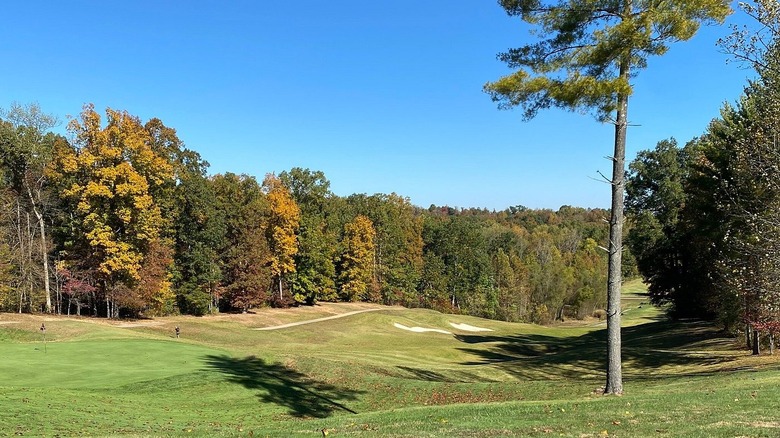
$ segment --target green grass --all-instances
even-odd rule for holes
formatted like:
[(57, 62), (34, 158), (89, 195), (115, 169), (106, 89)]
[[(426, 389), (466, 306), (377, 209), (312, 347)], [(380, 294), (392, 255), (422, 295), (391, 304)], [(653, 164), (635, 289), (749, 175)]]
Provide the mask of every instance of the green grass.
[[(294, 315), (278, 313), (216, 318), (175, 317), (146, 322), (154, 325), (128, 327), (93, 319), (46, 318), (47, 340), (45, 346), (39, 329), (44, 317), (0, 314), (0, 340), (0, 436), (322, 436), (320, 429), (327, 428), (332, 436), (449, 436), (480, 437), (503, 436), (640, 436), (779, 436), (780, 378), (775, 357), (752, 358), (735, 340), (723, 337), (715, 328), (696, 322), (671, 323), (644, 301), (642, 284), (625, 285), (623, 345), (626, 395), (608, 398), (597, 393), (604, 381), (604, 326), (588, 324), (551, 327), (497, 322), (418, 309), (389, 309), (272, 331), (250, 329), (298, 319)], [(454, 334), (406, 332), (392, 326), (396, 324), (444, 329)], [(456, 331), (449, 323), (465, 323), (494, 330), (490, 332)], [(312, 318), (333, 314), (333, 306), (317, 315), (316, 309), (307, 309)], [(171, 328), (181, 326), (183, 338), (174, 340)]]

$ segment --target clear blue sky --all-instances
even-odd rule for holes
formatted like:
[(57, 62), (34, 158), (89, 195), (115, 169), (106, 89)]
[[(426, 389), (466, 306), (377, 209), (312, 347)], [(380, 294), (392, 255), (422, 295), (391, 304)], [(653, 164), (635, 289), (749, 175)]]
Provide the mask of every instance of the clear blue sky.
[[(155, 116), (177, 131), (182, 140), (211, 163), (210, 173), (233, 172), (258, 176), (297, 167), (323, 170), (336, 194), (397, 192), (423, 208), (431, 204), (499, 209), (514, 205), (556, 209), (562, 205), (608, 207), (609, 185), (596, 181), (599, 171), (609, 175), (613, 127), (596, 122), (591, 116), (554, 111), (543, 112), (531, 122), (522, 122), (520, 111), (500, 111), (481, 90), (484, 83), (510, 72), (495, 54), (530, 40), (519, 19), (508, 17), (494, 0), (293, 1), (26, 1), (5, 2), (0, 30), (0, 106), (38, 102), (45, 111), (58, 115), (65, 126), (68, 116), (77, 116), (84, 103), (92, 102), (101, 113), (107, 107), (125, 110), (146, 120)], [(674, 136), (682, 143), (701, 133), (725, 101), (736, 101), (750, 73), (730, 64), (714, 43), (729, 32), (725, 26), (705, 28), (690, 42), (674, 44), (666, 56), (650, 60), (649, 68), (639, 74), (629, 112), (630, 123), (628, 154), (630, 160), (639, 150), (653, 147), (658, 140)]]

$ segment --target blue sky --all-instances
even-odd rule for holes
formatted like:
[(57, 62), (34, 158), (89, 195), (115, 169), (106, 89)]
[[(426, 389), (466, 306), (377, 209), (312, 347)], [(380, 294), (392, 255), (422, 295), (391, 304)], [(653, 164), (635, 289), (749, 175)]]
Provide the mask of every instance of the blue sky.
[[(482, 90), (483, 84), (510, 72), (495, 54), (531, 40), (518, 18), (508, 17), (494, 0), (300, 1), (141, 1), (119, 2), (29, 0), (4, 4), (4, 24), (1, 29), (0, 107), (37, 101), (45, 111), (58, 115), (65, 125), (89, 101), (101, 112), (107, 107), (125, 110), (145, 120), (155, 116), (178, 131), (179, 137), (211, 163), (210, 173), (233, 172), (258, 176), (297, 167), (323, 170), (336, 194), (397, 192), (423, 208), (431, 204), (498, 209), (520, 204), (535, 208), (557, 208), (561, 206), (608, 207), (610, 199), (609, 185), (596, 181), (599, 171), (609, 175), (614, 127), (596, 122), (591, 116), (553, 110), (541, 113), (531, 122), (522, 122), (521, 111), (499, 111)], [(673, 45), (666, 56), (652, 59), (634, 82), (635, 93), (630, 104), (628, 143), (628, 158), (673, 135), (682, 143), (702, 133), (724, 102), (736, 101), (751, 73), (729, 63), (714, 43), (730, 31), (726, 26), (703, 28), (692, 41)], [(744, 20), (738, 13), (729, 22)]]

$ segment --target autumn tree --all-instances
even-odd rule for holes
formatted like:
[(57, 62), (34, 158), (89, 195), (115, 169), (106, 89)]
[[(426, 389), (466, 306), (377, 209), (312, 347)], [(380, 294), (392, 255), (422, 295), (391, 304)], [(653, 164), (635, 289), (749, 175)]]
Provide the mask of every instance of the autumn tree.
[(173, 290), (171, 267), (173, 260), (173, 249), (159, 238), (150, 242), (146, 247), (144, 257), (138, 272), (139, 281), (135, 282), (131, 290), (132, 294), (140, 305), (134, 310), (146, 316), (159, 316), (172, 313), (175, 302), (175, 294)]
[(535, 229), (529, 237), (530, 247), (525, 259), (529, 272), (529, 285), (531, 289), (531, 296), (535, 306), (532, 311), (531, 321), (538, 323), (547, 323), (553, 320), (561, 319), (563, 307), (566, 302), (566, 292), (573, 280), (573, 271), (567, 267), (562, 252), (555, 243), (554, 237), (547, 226), (542, 226)]
[(599, 250), (597, 242), (591, 238), (585, 238), (580, 242), (572, 264), (574, 279), (572, 287), (572, 293), (568, 298), (567, 304), (571, 305), (576, 311), (578, 318), (592, 315), (595, 310), (604, 308), (606, 303), (606, 284), (607, 264), (606, 255)]
[(93, 269), (105, 298), (107, 316), (114, 317), (119, 315), (119, 303), (139, 280), (146, 252), (150, 246), (159, 243), (164, 224), (160, 208), (151, 193), (173, 179), (172, 167), (166, 158), (156, 153), (151, 145), (151, 137), (138, 118), (124, 112), (107, 109), (105, 126), (92, 105), (86, 105), (79, 118), (71, 120), (68, 127), (74, 138), (73, 148), (64, 147), (59, 149), (51, 176), (59, 181), (62, 188), (61, 196), (69, 203), (74, 218), (72, 239), (64, 248), (69, 260), (77, 260)]
[(371, 220), (359, 214), (353, 221), (345, 225), (343, 244), (343, 253), (341, 258), (340, 287), (343, 298), (348, 301), (367, 300), (372, 280), (375, 254), (375, 243), (376, 233)]
[(62, 295), (67, 297), (68, 301), (66, 307), (67, 311), (67, 315), (71, 315), (71, 309), (75, 307), (76, 314), (80, 316), (82, 307), (86, 306), (92, 296), (96, 291), (91, 273), (75, 271), (67, 267), (65, 263), (61, 261), (55, 264), (55, 275), (57, 287)]
[(375, 281), (381, 300), (386, 304), (396, 304), (415, 305), (417, 301), (416, 292), (423, 269), (423, 241), (422, 236), (423, 220), (407, 198), (392, 193), (388, 195), (380, 194), (371, 195), (357, 194), (349, 196), (346, 201), (352, 207), (354, 214), (366, 216), (372, 221), (376, 234), (375, 267), (374, 271)]
[(266, 232), (272, 256), (271, 261), (271, 271), (277, 280), (280, 303), (284, 300), (283, 295), (283, 280), (285, 275), (296, 271), (294, 256), (298, 253), (297, 233), (300, 223), (300, 209), (288, 191), (279, 178), (272, 174), (268, 174), (263, 182), (263, 188), (266, 195), (269, 208), (269, 220), (268, 227)]
[(488, 253), (491, 257), (491, 269), (492, 287), (496, 290), (497, 298), (496, 318), (508, 321), (526, 321), (531, 301), (528, 272), (528, 266), (522, 261), (528, 249), (528, 234), (525, 229), (513, 224), (503, 224), (496, 222), (484, 230), (483, 237), (486, 241)]
[[(272, 272), (268, 267), (268, 261), (272, 259), (267, 241), (261, 228), (252, 226), (243, 227), (238, 231), (237, 240), (234, 245), (229, 248), (228, 252), (231, 262), (226, 269), (227, 276), (230, 281), (224, 286), (231, 306), (245, 312), (252, 308), (267, 304), (270, 300), (270, 286), (272, 282)], [(248, 206), (248, 211), (253, 206)], [(245, 218), (252, 221), (251, 217)]]
[(492, 259), (492, 267), (494, 274), (495, 287), (497, 294), (497, 307), (496, 318), (511, 321), (520, 321), (525, 315), (529, 303), (527, 289), (523, 283), (525, 271), (519, 257), (512, 253), (507, 253), (503, 248), (499, 248)]
[(722, 22), (730, 11), (729, 2), (724, 0), (702, 0), (679, 2), (661, 2), (646, 0), (580, 0), (562, 1), (520, 0), (498, 0), (509, 16), (517, 16), (532, 26), (537, 26), (542, 40), (501, 54), (499, 58), (517, 71), (483, 87), (502, 108), (523, 107), (526, 120), (534, 117), (539, 110), (556, 107), (572, 110), (593, 110), (600, 121), (609, 121), (614, 124), (615, 135), (611, 183), (612, 193), (609, 243), (608, 308), (607, 378), (605, 393), (618, 394), (623, 392), (621, 357), (620, 302), (625, 156), (628, 103), (632, 91), (631, 78), (647, 65), (649, 56), (662, 55), (668, 50), (668, 43), (690, 39), (697, 31), (701, 23)]

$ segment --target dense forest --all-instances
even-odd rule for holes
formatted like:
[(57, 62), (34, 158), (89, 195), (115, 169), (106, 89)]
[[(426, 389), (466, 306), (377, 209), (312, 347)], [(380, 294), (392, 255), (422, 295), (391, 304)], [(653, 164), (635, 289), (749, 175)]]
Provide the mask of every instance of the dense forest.
[(748, 83), (741, 98), (734, 104), (724, 104), (719, 118), (712, 121), (702, 135), (681, 146), (673, 139), (661, 140), (654, 149), (641, 151), (629, 167), (626, 204), (632, 226), (628, 241), (639, 270), (649, 286), (650, 297), (655, 304), (667, 305), (671, 315), (680, 318), (700, 318), (719, 321), (727, 331), (744, 333), (747, 346), (758, 355), (763, 335), (770, 349), (774, 349), (774, 339), (780, 328), (780, 153), (780, 49), (777, 44), (779, 35), (780, 8), (776, 2), (760, 2), (755, 5), (743, 5), (745, 11), (766, 27), (762, 35), (739, 30), (720, 43), (723, 48), (755, 70), (756, 77)]
[(57, 121), (37, 106), (13, 104), (0, 118), (0, 193), (3, 205), (0, 220), (0, 307), (5, 311), (136, 317), (183, 313), (199, 315), (222, 311), (247, 311), (262, 306), (310, 305), (320, 301), (362, 301), (437, 309), (511, 321), (547, 322), (556, 319), (587, 316), (604, 307), (606, 296), (606, 251), (608, 211), (564, 206), (557, 211), (511, 207), (501, 212), (433, 206), (423, 210), (397, 194), (336, 196), (323, 172), (297, 168), (267, 176), (261, 181), (250, 175), (208, 174), (208, 163), (181, 142), (175, 130), (156, 118), (145, 122), (124, 111), (106, 109), (103, 116), (89, 104), (67, 126), (67, 137), (51, 132)]

